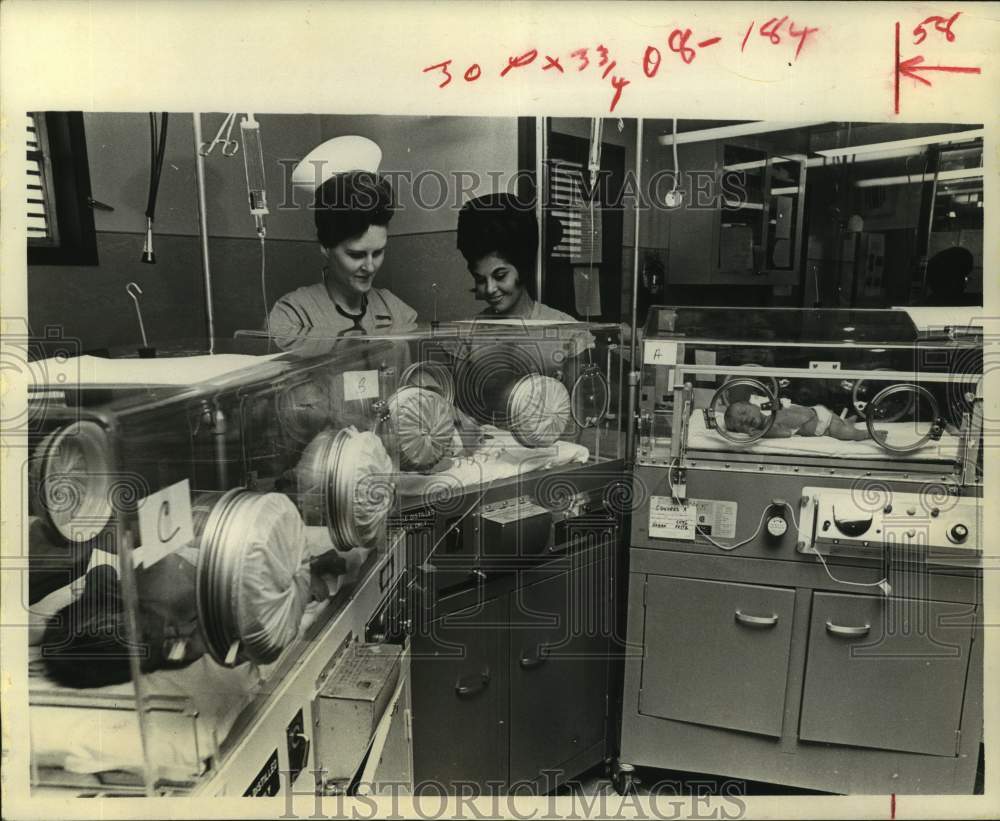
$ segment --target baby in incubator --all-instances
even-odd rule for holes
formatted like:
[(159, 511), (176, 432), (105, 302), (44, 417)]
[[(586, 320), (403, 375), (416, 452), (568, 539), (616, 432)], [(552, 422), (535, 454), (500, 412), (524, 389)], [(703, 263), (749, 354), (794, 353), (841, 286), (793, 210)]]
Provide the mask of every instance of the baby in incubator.
[[(836, 415), (822, 404), (808, 407), (793, 404), (776, 410), (774, 422), (765, 438), (786, 438), (794, 436), (826, 436), (845, 441), (867, 440), (871, 438), (867, 429), (854, 427), (858, 417), (850, 416), (844, 419)], [(767, 420), (760, 408), (748, 401), (735, 401), (727, 407), (724, 416), (724, 424), (728, 432), (752, 433), (764, 429)], [(886, 436), (886, 431), (875, 431), (876, 439), (883, 440)]]

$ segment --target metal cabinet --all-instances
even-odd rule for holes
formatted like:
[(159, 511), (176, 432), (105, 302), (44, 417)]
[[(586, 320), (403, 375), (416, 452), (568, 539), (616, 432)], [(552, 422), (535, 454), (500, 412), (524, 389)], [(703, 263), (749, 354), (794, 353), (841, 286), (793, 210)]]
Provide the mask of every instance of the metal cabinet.
[(958, 753), (963, 695), (969, 665), (975, 617), (974, 608), (968, 604), (816, 592), (813, 599), (799, 737), (803, 740), (951, 757)]
[(639, 694), (639, 710), (641, 714), (778, 737), (782, 734), (782, 717), (791, 640), (795, 590), (782, 588), (650, 575), (645, 578), (644, 656)]
[(537, 780), (543, 770), (562, 769), (567, 762), (594, 747), (603, 745), (606, 728), (610, 631), (612, 615), (608, 606), (606, 567), (599, 562), (577, 572), (567, 571), (519, 589), (508, 595), (510, 630), (510, 783)]
[(504, 599), (493, 599), (437, 618), (413, 637), (412, 677), (414, 778), (416, 784), (432, 780), (440, 784), (454, 785), (458, 782), (471, 782), (486, 791), (489, 783), (504, 782), (506, 774), (506, 744), (504, 718), (506, 702), (502, 679), (505, 674), (507, 643), (505, 620), (507, 611)]
[(505, 792), (513, 785), (532, 784), (536, 791), (546, 791), (603, 759), (606, 752), (610, 651), (613, 629), (614, 543), (610, 543), (503, 576), (472, 589), (448, 595), (437, 601), (438, 615), (414, 633), (411, 671), (415, 783), (433, 780), (451, 792), (462, 792), (472, 785), (481, 792)]

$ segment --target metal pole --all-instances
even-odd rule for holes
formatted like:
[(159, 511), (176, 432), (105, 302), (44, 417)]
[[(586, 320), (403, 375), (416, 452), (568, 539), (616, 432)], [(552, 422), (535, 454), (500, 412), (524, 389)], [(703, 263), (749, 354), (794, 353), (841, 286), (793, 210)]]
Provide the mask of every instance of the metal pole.
[(535, 162), (536, 184), (536, 216), (539, 228), (539, 241), (536, 256), (536, 293), (538, 301), (542, 302), (543, 272), (543, 262), (545, 258), (545, 218), (543, 206), (546, 196), (545, 161), (547, 157), (547, 141), (546, 137), (547, 117), (537, 117), (535, 121), (536, 155)]
[(215, 339), (215, 332), (211, 274), (208, 240), (204, 159), (201, 153), (202, 139), (201, 118), (199, 113), (193, 113), (193, 123), (198, 202), (199, 225), (203, 271), (207, 328), (209, 353), (214, 353)]
[[(637, 361), (638, 341), (637, 316), (637, 302), (639, 278), (640, 228), (641, 198), (635, 205), (634, 243), (632, 285), (630, 357), (630, 368), (628, 380), (628, 417), (625, 421), (626, 427), (626, 464), (633, 465), (635, 460), (635, 444), (636, 406), (640, 377), (639, 365)], [(643, 139), (643, 118), (637, 118), (636, 150), (636, 190), (641, 192), (642, 147)]]
[[(635, 203), (633, 271), (632, 285), (630, 361), (634, 370), (639, 370), (636, 366), (637, 338), (637, 301), (640, 272), (639, 256), (640, 246), (640, 235), (641, 198)], [(637, 122), (636, 151), (636, 184), (637, 190), (641, 190), (643, 127), (643, 119), (638, 117)]]

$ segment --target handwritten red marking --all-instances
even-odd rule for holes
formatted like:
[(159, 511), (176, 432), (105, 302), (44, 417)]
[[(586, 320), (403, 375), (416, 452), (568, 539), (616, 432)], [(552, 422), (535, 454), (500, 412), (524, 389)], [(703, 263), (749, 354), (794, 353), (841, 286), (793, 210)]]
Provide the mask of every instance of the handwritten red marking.
[(760, 35), (769, 38), (772, 44), (780, 44), (781, 40), (780, 33), (780, 29), (788, 18), (787, 15), (780, 18), (772, 18), (760, 27)]
[(617, 65), (616, 61), (612, 61), (605, 70), (602, 75), (602, 79), (606, 79), (607, 77), (616, 66)]
[(597, 50), (601, 55), (601, 60), (598, 65), (600, 67), (604, 66), (608, 63), (609, 59), (609, 51), (603, 44), (597, 45)]
[(464, 73), (464, 79), (468, 82), (473, 82), (479, 79), (481, 75), (481, 68), (478, 63), (474, 63), (468, 67)]
[(582, 61), (582, 65), (579, 66), (578, 71), (582, 71), (588, 67), (590, 61), (587, 55), (588, 48), (581, 48), (571, 53), (570, 57), (574, 57)]
[(620, 99), (623, 88), (631, 82), (629, 80), (615, 76), (612, 76), (611, 81), (612, 86), (616, 89), (610, 107), (610, 111), (613, 112)]
[(898, 70), (901, 76), (906, 76), (930, 86), (931, 82), (921, 76), (916, 72), (929, 71), (940, 71), (950, 73), (981, 74), (981, 69), (977, 67), (932, 65), (923, 66), (924, 57), (919, 55), (898, 64)]
[(648, 44), (646, 48), (643, 59), (643, 71), (646, 77), (651, 78), (655, 77), (658, 72), (661, 60), (661, 53), (658, 48)]
[(545, 55), (546, 63), (542, 70), (549, 70), (553, 68), (557, 69), (561, 74), (565, 72), (559, 61), (558, 57), (552, 57), (548, 55)]
[(933, 24), (934, 29), (944, 34), (947, 41), (953, 43), (957, 36), (952, 32), (952, 27), (962, 12), (957, 12), (950, 17), (946, 18), (939, 16), (930, 16), (917, 25), (912, 32), (915, 38), (912, 44), (919, 45), (927, 38), (927, 32), (925, 28), (928, 24)]
[(894, 84), (894, 88), (893, 92), (896, 99), (895, 106), (896, 113), (899, 114), (899, 23), (897, 20), (896, 25), (896, 61), (893, 65)]
[(891, 796), (891, 806), (890, 804), (891, 812), (891, 819), (895, 820), (896, 814), (896, 796), (894, 792)]
[(514, 68), (519, 68), (531, 64), (536, 58), (538, 53), (536, 49), (531, 49), (518, 57), (508, 57), (508, 65), (501, 71), (500, 76), (504, 77)]
[(722, 38), (717, 36), (697, 43), (698, 48), (704, 48), (715, 44), (721, 41)]
[(751, 33), (755, 25), (755, 20), (749, 26), (742, 41), (741, 46), (741, 52), (743, 51)]
[(448, 85), (453, 79), (451, 74), (448, 69), (448, 65), (453, 61), (449, 59), (443, 62), (423, 68), (421, 72), (425, 73), (437, 69), (441, 69), (443, 72), (446, 78), (437, 88), (442, 88)]
[(800, 30), (796, 28), (793, 21), (789, 27), (789, 35), (793, 38), (799, 38), (799, 44), (795, 53), (795, 59), (797, 59), (809, 35), (819, 31), (819, 27), (809, 27), (807, 26)]
[(900, 78), (905, 76), (927, 86), (932, 86), (931, 81), (920, 75), (921, 72), (934, 71), (949, 73), (972, 74), (981, 74), (980, 67), (967, 66), (923, 65), (925, 59), (921, 54), (905, 60), (901, 60), (900, 43), (900, 24), (897, 20), (895, 24), (895, 54), (894, 77), (894, 110), (897, 115), (900, 109)]
[(695, 49), (686, 44), (691, 35), (691, 28), (682, 30), (678, 29), (674, 29), (669, 36), (668, 41), (668, 45), (671, 50), (679, 54), (686, 64), (690, 64), (694, 59), (696, 55)]

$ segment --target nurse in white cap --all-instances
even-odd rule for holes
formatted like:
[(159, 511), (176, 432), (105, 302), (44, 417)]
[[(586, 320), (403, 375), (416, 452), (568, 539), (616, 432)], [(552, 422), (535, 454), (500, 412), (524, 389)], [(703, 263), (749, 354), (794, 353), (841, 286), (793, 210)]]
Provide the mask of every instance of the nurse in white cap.
[(283, 296), (276, 302), (269, 315), (269, 333), (282, 348), (293, 348), (306, 339), (326, 339), (344, 336), (404, 333), (416, 329), (416, 312), (387, 289), (374, 287), (374, 280), (384, 260), (388, 236), (387, 227), (394, 210), (393, 191), (388, 181), (377, 174), (382, 153), (377, 144), (361, 136), (343, 136), (326, 141), (309, 153), (294, 169), (292, 179), (297, 192), (308, 191), (314, 198), (314, 216), (323, 260), (322, 281), (295, 290)]

